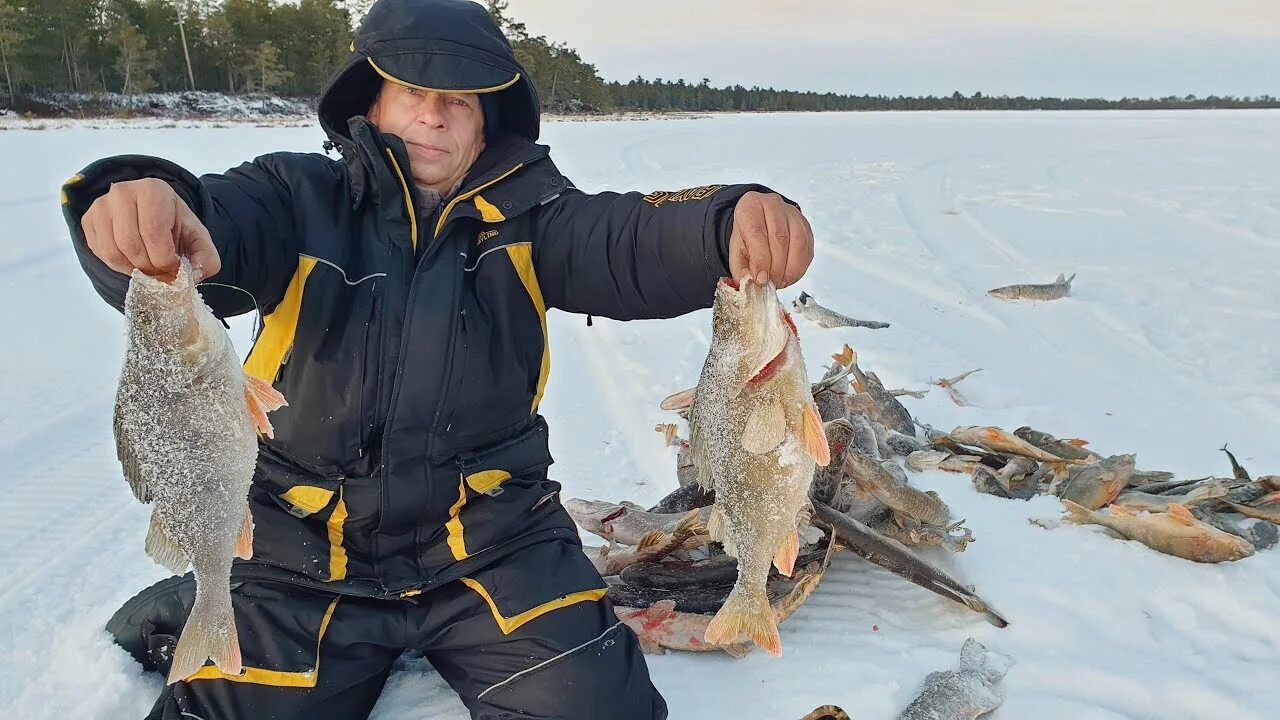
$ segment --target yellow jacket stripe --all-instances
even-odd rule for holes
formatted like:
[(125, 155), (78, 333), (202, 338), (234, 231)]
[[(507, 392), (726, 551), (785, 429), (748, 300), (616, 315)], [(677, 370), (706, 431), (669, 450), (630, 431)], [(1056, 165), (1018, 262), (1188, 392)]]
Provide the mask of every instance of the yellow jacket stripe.
[(461, 581), (480, 595), (488, 605), (495, 620), (504, 634), (509, 634), (524, 624), (540, 616), (557, 609), (585, 601), (598, 601), (607, 594), (607, 588), (575, 592), (547, 602), (509, 618), (501, 613), (487, 590), (475, 579), (464, 576)]
[(295, 339), (305, 284), (317, 261), (314, 257), (299, 256), (297, 267), (283, 298), (273, 311), (263, 318), (263, 329), (244, 364), (245, 372), (268, 383), (273, 383)]
[(319, 629), (316, 644), (315, 664), (311, 670), (296, 672), (288, 672), (245, 666), (241, 674), (235, 675), (224, 673), (214, 665), (206, 665), (187, 678), (186, 681), (218, 679), (241, 683), (246, 683), (279, 687), (314, 688), (317, 683), (320, 666), (320, 645), (341, 596), (334, 598), (327, 609)]
[(327, 532), (330, 545), (329, 581), (336, 581), (345, 579), (347, 570), (347, 555), (343, 545), (344, 533), (344, 525), (348, 515), (347, 508), (340, 488), (338, 501), (327, 523)]
[(309, 515), (318, 512), (326, 506), (334, 495), (334, 491), (319, 487), (303, 485), (298, 485), (283, 493), (281, 497), (298, 509)]
[(545, 304), (536, 275), (532, 258), (532, 248), (529, 244), (507, 245), (508, 254), (518, 274), (536, 309), (543, 334), (543, 350), (539, 377), (530, 412), (536, 412), (544, 393), (549, 376), (550, 364), (550, 353)]
[(459, 495), (457, 501), (449, 508), (449, 519), (446, 523), (447, 543), (455, 560), (464, 560), (467, 556), (463, 534), (464, 529), (459, 514), (466, 501), (466, 483), (460, 474), (459, 481)]
[(418, 229), (416, 219), (416, 214), (412, 198), (406, 179), (391, 150), (387, 147), (386, 152), (403, 190), (405, 203), (410, 223), (411, 245), (415, 252), (418, 240)]
[(506, 219), (504, 215), (498, 208), (487, 201), (481, 195), (477, 194), (474, 198), (474, 203), (477, 209), (481, 214), (481, 219), (485, 222), (492, 223), (501, 222)]

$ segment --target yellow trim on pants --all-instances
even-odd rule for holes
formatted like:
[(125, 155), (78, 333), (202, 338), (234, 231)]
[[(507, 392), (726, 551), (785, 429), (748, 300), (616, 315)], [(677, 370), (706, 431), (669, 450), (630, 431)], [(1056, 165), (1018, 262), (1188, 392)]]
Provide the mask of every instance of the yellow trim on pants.
[(509, 634), (524, 624), (538, 617), (554, 610), (585, 601), (598, 601), (607, 594), (607, 588), (575, 592), (541, 604), (531, 609), (509, 618), (502, 615), (492, 598), (482, 585), (471, 577), (462, 577), (461, 581), (480, 595), (488, 605), (495, 620), (504, 634)]
[(311, 670), (296, 672), (288, 672), (245, 666), (239, 675), (225, 674), (214, 665), (206, 665), (184, 680), (186, 681), (219, 679), (235, 682), (281, 687), (306, 688), (314, 688), (317, 684), (320, 665), (320, 646), (329, 624), (341, 596), (334, 598), (327, 609), (319, 629), (316, 644), (315, 664)]

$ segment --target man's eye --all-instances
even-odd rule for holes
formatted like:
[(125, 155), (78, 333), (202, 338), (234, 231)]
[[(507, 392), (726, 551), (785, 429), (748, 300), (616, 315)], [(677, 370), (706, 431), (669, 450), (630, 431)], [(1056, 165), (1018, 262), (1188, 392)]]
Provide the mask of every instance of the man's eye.
[(461, 107), (469, 107), (469, 104), (464, 100), (460, 98), (455, 98), (450, 101), (454, 104)]
[(418, 95), (420, 91), (416, 88), (407, 86), (402, 86), (405, 93), (411, 95)]

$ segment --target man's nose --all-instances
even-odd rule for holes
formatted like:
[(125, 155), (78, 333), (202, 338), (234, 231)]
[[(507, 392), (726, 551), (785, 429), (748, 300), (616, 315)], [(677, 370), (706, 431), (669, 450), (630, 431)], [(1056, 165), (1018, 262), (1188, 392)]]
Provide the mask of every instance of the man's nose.
[(444, 99), (440, 94), (433, 92), (428, 92), (419, 109), (418, 121), (429, 126), (443, 129), (445, 124), (444, 109)]

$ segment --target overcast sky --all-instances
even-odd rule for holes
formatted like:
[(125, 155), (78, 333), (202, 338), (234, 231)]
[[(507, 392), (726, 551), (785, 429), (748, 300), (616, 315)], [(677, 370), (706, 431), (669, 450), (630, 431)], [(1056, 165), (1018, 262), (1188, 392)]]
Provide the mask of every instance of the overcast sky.
[(863, 94), (948, 94), (955, 90), (988, 94), (1122, 97), (1195, 94), (1280, 95), (1280, 0), (510, 0), (512, 14), (534, 32), (577, 48), (606, 80), (629, 80), (637, 75), (697, 81), (706, 76), (716, 85), (743, 84)]

